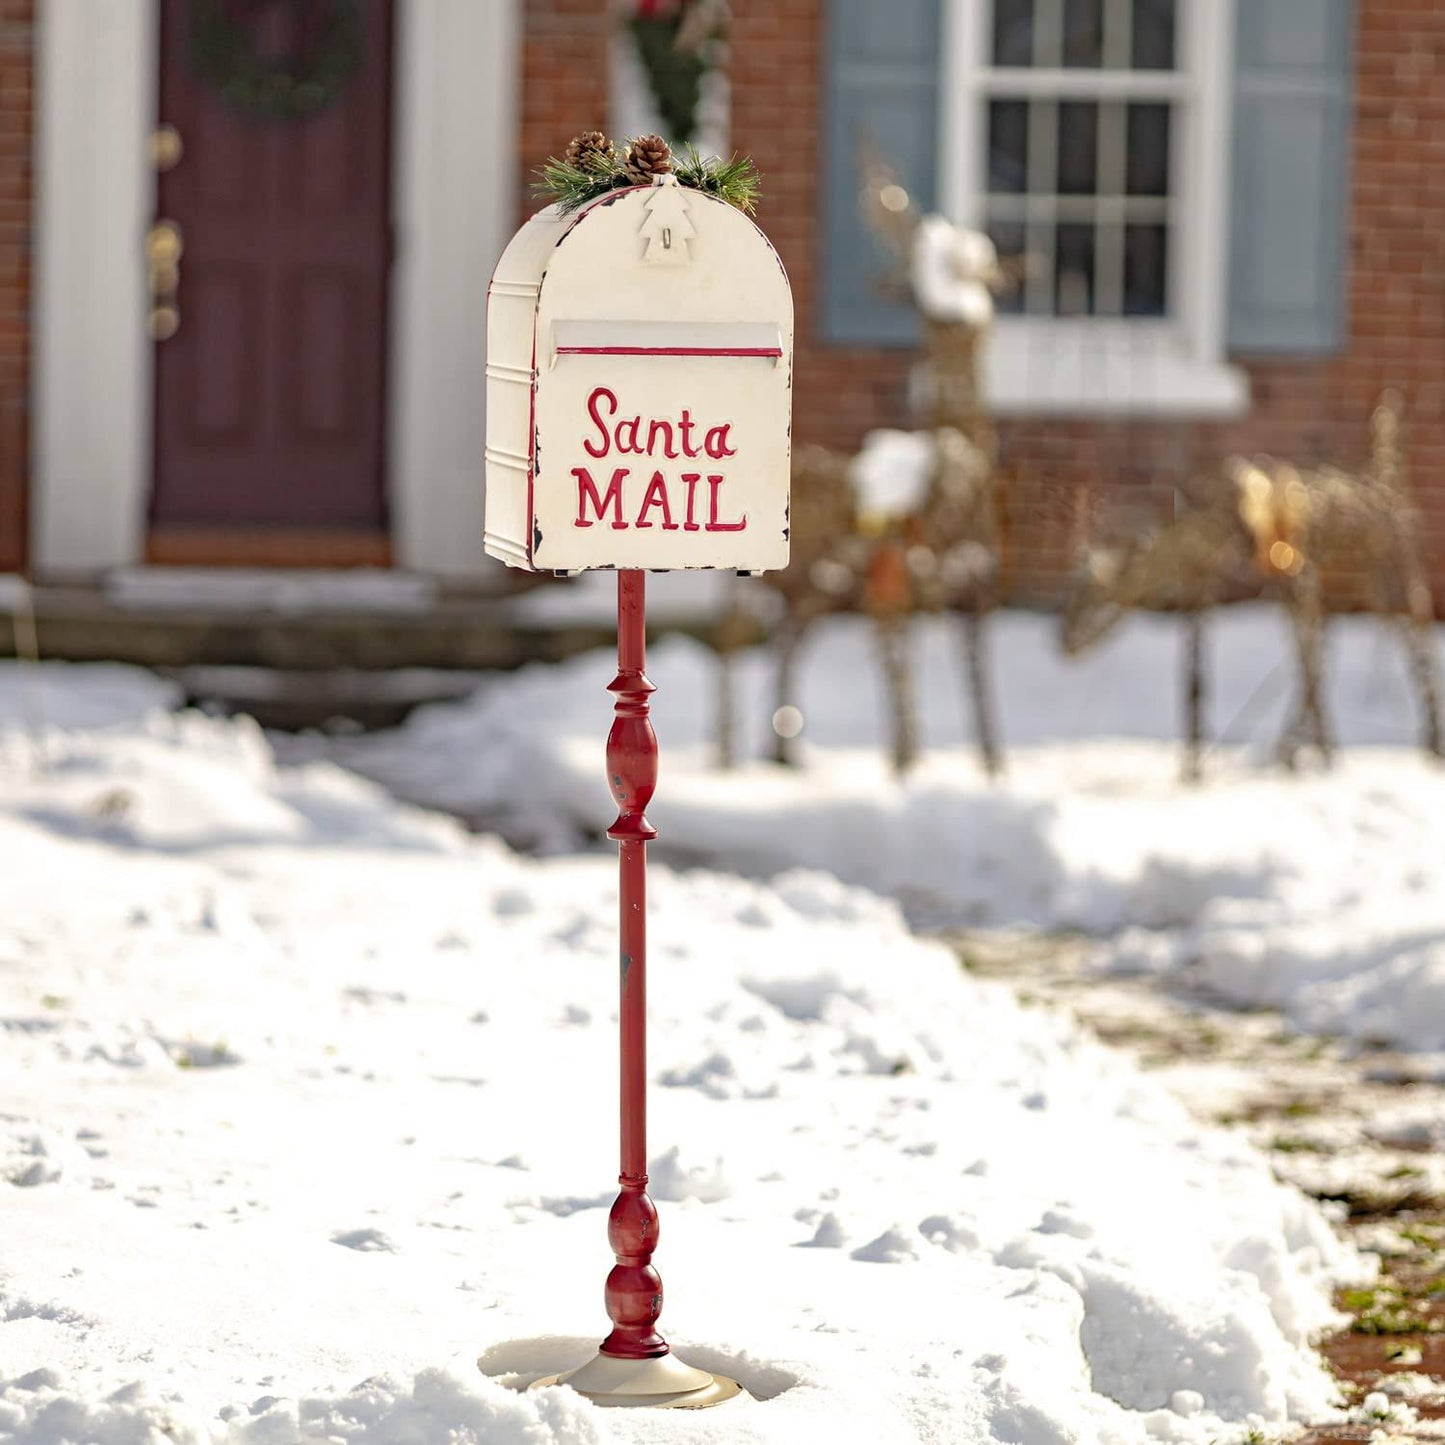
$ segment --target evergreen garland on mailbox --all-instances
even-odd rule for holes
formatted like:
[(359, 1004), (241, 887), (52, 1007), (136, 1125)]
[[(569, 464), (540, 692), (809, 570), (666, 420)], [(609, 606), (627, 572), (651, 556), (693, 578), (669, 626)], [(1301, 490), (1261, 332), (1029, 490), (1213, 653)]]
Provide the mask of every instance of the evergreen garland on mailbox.
[(588, 131), (573, 138), (561, 157), (550, 157), (538, 170), (533, 192), (568, 214), (613, 190), (644, 184), (657, 174), (674, 174), (680, 185), (711, 194), (751, 215), (760, 196), (760, 180), (754, 163), (747, 157), (704, 157), (690, 144), (684, 147), (680, 162), (662, 137), (651, 135), (628, 139), (621, 152), (599, 131)]

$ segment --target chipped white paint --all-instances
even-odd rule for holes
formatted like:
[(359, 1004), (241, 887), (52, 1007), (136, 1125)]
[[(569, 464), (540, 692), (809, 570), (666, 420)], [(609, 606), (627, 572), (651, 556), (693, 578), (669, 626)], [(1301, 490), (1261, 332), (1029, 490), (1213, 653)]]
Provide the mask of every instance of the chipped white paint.
[(655, 184), (612, 193), (568, 217), (549, 207), (523, 226), (500, 259), (490, 286), (488, 311), (486, 551), (511, 565), (536, 570), (574, 571), (610, 567), (772, 570), (787, 564), (792, 350), (792, 298), (781, 263), (761, 231), (737, 209), (665, 177)]

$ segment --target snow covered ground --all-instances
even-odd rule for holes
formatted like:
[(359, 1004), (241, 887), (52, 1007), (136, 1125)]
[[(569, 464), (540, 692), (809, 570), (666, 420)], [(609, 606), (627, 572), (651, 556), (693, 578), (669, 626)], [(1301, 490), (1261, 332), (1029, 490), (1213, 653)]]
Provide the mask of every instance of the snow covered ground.
[[(1330, 1286), (1363, 1270), (1312, 1203), (1278, 1183), (1242, 1136), (1201, 1129), (1159, 1088), (1059, 1018), (960, 973), (949, 951), (908, 935), (895, 904), (818, 872), (786, 871), (772, 883), (656, 868), (653, 895), (653, 1192), (664, 1210), (658, 1262), (670, 1293), (662, 1324), (681, 1354), (740, 1377), (756, 1398), (692, 1416), (600, 1411), (564, 1390), (525, 1395), (507, 1387), (581, 1361), (598, 1340), (614, 1160), (615, 873), (604, 858), (522, 859), (325, 764), (278, 770), (264, 739), (245, 722), (112, 710), (103, 723), (35, 740), (0, 712), (0, 996), (1, 1058), (0, 1434), (39, 1445), (328, 1441), (530, 1445), (617, 1441), (997, 1442), (1001, 1445), (1241, 1440), (1248, 1425), (1328, 1412), (1333, 1389), (1305, 1342), (1331, 1320)], [(583, 737), (595, 769), (607, 711), (591, 659), (561, 672), (579, 756), (558, 730), (525, 755), (513, 734), (471, 736), (512, 769), (555, 763), (560, 808), (581, 791)], [(777, 817), (739, 780), (730, 828), (764, 843), (799, 816), (783, 792)], [(705, 777), (678, 765), (673, 711), (663, 819), (680, 833)], [(685, 710), (687, 650), (661, 648), (654, 675)], [(854, 831), (878, 819), (882, 781), (860, 785)], [(52, 723), (66, 722), (65, 687), (55, 680), (46, 705)]]
[[(1101, 967), (1180, 971), (1238, 1004), (1280, 1007), (1303, 1028), (1434, 1050), (1445, 1048), (1445, 773), (1416, 750), (1417, 714), (1396, 635), (1373, 618), (1338, 619), (1331, 624), (1328, 692), (1344, 755), (1334, 770), (1283, 775), (1271, 762), (1293, 684), (1281, 613), (1262, 604), (1222, 612), (1208, 634), (1211, 751), (1202, 788), (1179, 785), (1179, 627), (1169, 618), (1136, 617), (1098, 651), (1073, 664), (1059, 657), (1051, 618), (1017, 613), (998, 616), (991, 637), (1009, 756), (1007, 777), (995, 784), (982, 777), (968, 743), (958, 635), (942, 621), (920, 627), (918, 661), (925, 762), (901, 787), (886, 771), (881, 744), (884, 711), (869, 631), (853, 618), (824, 623), (801, 666), (807, 766), (792, 773), (758, 761), (726, 774), (713, 767), (715, 664), (706, 649), (683, 638), (664, 641), (648, 659), (664, 770), (652, 816), (672, 852), (760, 875), (804, 865), (896, 897), (920, 926), (1029, 925), (1097, 934)], [(496, 680), (467, 701), (422, 710), (402, 730), (347, 746), (346, 760), (410, 798), (493, 819), (556, 848), (605, 826), (612, 813), (597, 753), (607, 726), (612, 657), (602, 653)], [(763, 755), (772, 707), (769, 659), (755, 652), (740, 662), (738, 715), (750, 755)]]

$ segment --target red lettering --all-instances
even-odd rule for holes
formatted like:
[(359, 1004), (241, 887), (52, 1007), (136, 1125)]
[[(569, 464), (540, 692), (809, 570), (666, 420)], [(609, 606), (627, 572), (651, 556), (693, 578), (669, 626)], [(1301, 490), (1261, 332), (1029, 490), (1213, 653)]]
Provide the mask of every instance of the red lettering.
[(654, 507), (660, 507), (662, 511), (662, 530), (677, 530), (677, 524), (673, 522), (670, 504), (663, 476), (660, 471), (655, 471), (644, 495), (635, 524), (636, 528), (650, 528), (654, 525), (647, 517), (647, 513)]
[(670, 422), (662, 420), (652, 420), (649, 424), (646, 449), (648, 456), (654, 455), (656, 440), (660, 433), (664, 437), (663, 454), (669, 458), (675, 458), (679, 455), (673, 446), (673, 430)]
[(584, 449), (595, 458), (606, 457), (610, 448), (610, 439), (607, 424), (599, 414), (598, 403), (600, 398), (606, 398), (610, 404), (609, 413), (615, 415), (618, 405), (617, 397), (610, 389), (603, 387), (596, 387), (589, 396), (587, 406), (588, 412), (602, 439), (600, 448), (596, 447), (589, 441), (583, 441)]
[[(640, 454), (643, 450), (639, 442), (640, 416), (636, 416), (618, 424), (615, 433), (617, 449), (619, 453)], [(630, 430), (630, 445), (625, 442), (624, 437)]]
[(681, 412), (680, 420), (681, 442), (684, 454), (690, 457), (696, 457), (701, 454), (698, 449), (692, 445), (691, 436), (693, 422), (688, 410), (684, 408)]
[(710, 490), (709, 507), (709, 518), (705, 529), (711, 532), (731, 532), (744, 530), (747, 524), (746, 513), (739, 521), (726, 523), (719, 520), (719, 492), (724, 479), (722, 474), (709, 474), (707, 478)]
[(697, 484), (702, 476), (697, 473), (682, 473), (681, 479), (686, 489), (686, 520), (683, 525), (684, 530), (693, 531), (701, 529), (701, 524), (695, 520), (695, 511)]
[(578, 513), (574, 526), (579, 527), (592, 527), (594, 520), (586, 517), (586, 506), (589, 499), (597, 521), (601, 521), (607, 508), (611, 507), (613, 512), (612, 529), (624, 529), (628, 525), (621, 517), (622, 493), (622, 482), (630, 471), (626, 467), (615, 469), (604, 496), (599, 494), (596, 484), (587, 469), (583, 467), (575, 467), (570, 470), (578, 482)]
[(727, 446), (731, 423), (712, 427), (706, 434), (704, 446), (707, 455), (714, 459), (720, 459), (736, 455), (736, 450)]

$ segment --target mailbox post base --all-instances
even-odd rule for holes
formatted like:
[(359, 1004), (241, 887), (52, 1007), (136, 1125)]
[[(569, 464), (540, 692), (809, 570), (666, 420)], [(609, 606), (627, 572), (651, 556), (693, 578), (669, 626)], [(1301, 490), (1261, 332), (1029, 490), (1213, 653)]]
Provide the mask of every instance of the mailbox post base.
[(540, 1379), (529, 1388), (535, 1390), (564, 1384), (584, 1395), (599, 1406), (698, 1409), (720, 1404), (743, 1393), (737, 1381), (686, 1365), (671, 1354), (640, 1360), (622, 1359), (599, 1353), (592, 1360), (569, 1372)]
[(662, 1284), (651, 1262), (658, 1235), (657, 1211), (647, 1195), (646, 1106), (646, 844), (658, 835), (643, 812), (653, 796), (657, 777), (657, 744), (650, 720), (649, 698), (654, 689), (645, 674), (645, 573), (635, 568), (618, 570), (618, 676), (608, 688), (616, 698), (606, 754), (609, 783), (620, 813), (607, 835), (619, 843), (619, 976), (621, 1144), (620, 1192), (608, 1215), (608, 1240), (617, 1261), (607, 1277), (604, 1300), (614, 1327), (596, 1356), (578, 1368), (533, 1382), (531, 1390), (566, 1385), (602, 1407), (705, 1409), (742, 1395), (738, 1381), (687, 1365), (673, 1356), (655, 1327), (662, 1305)]

